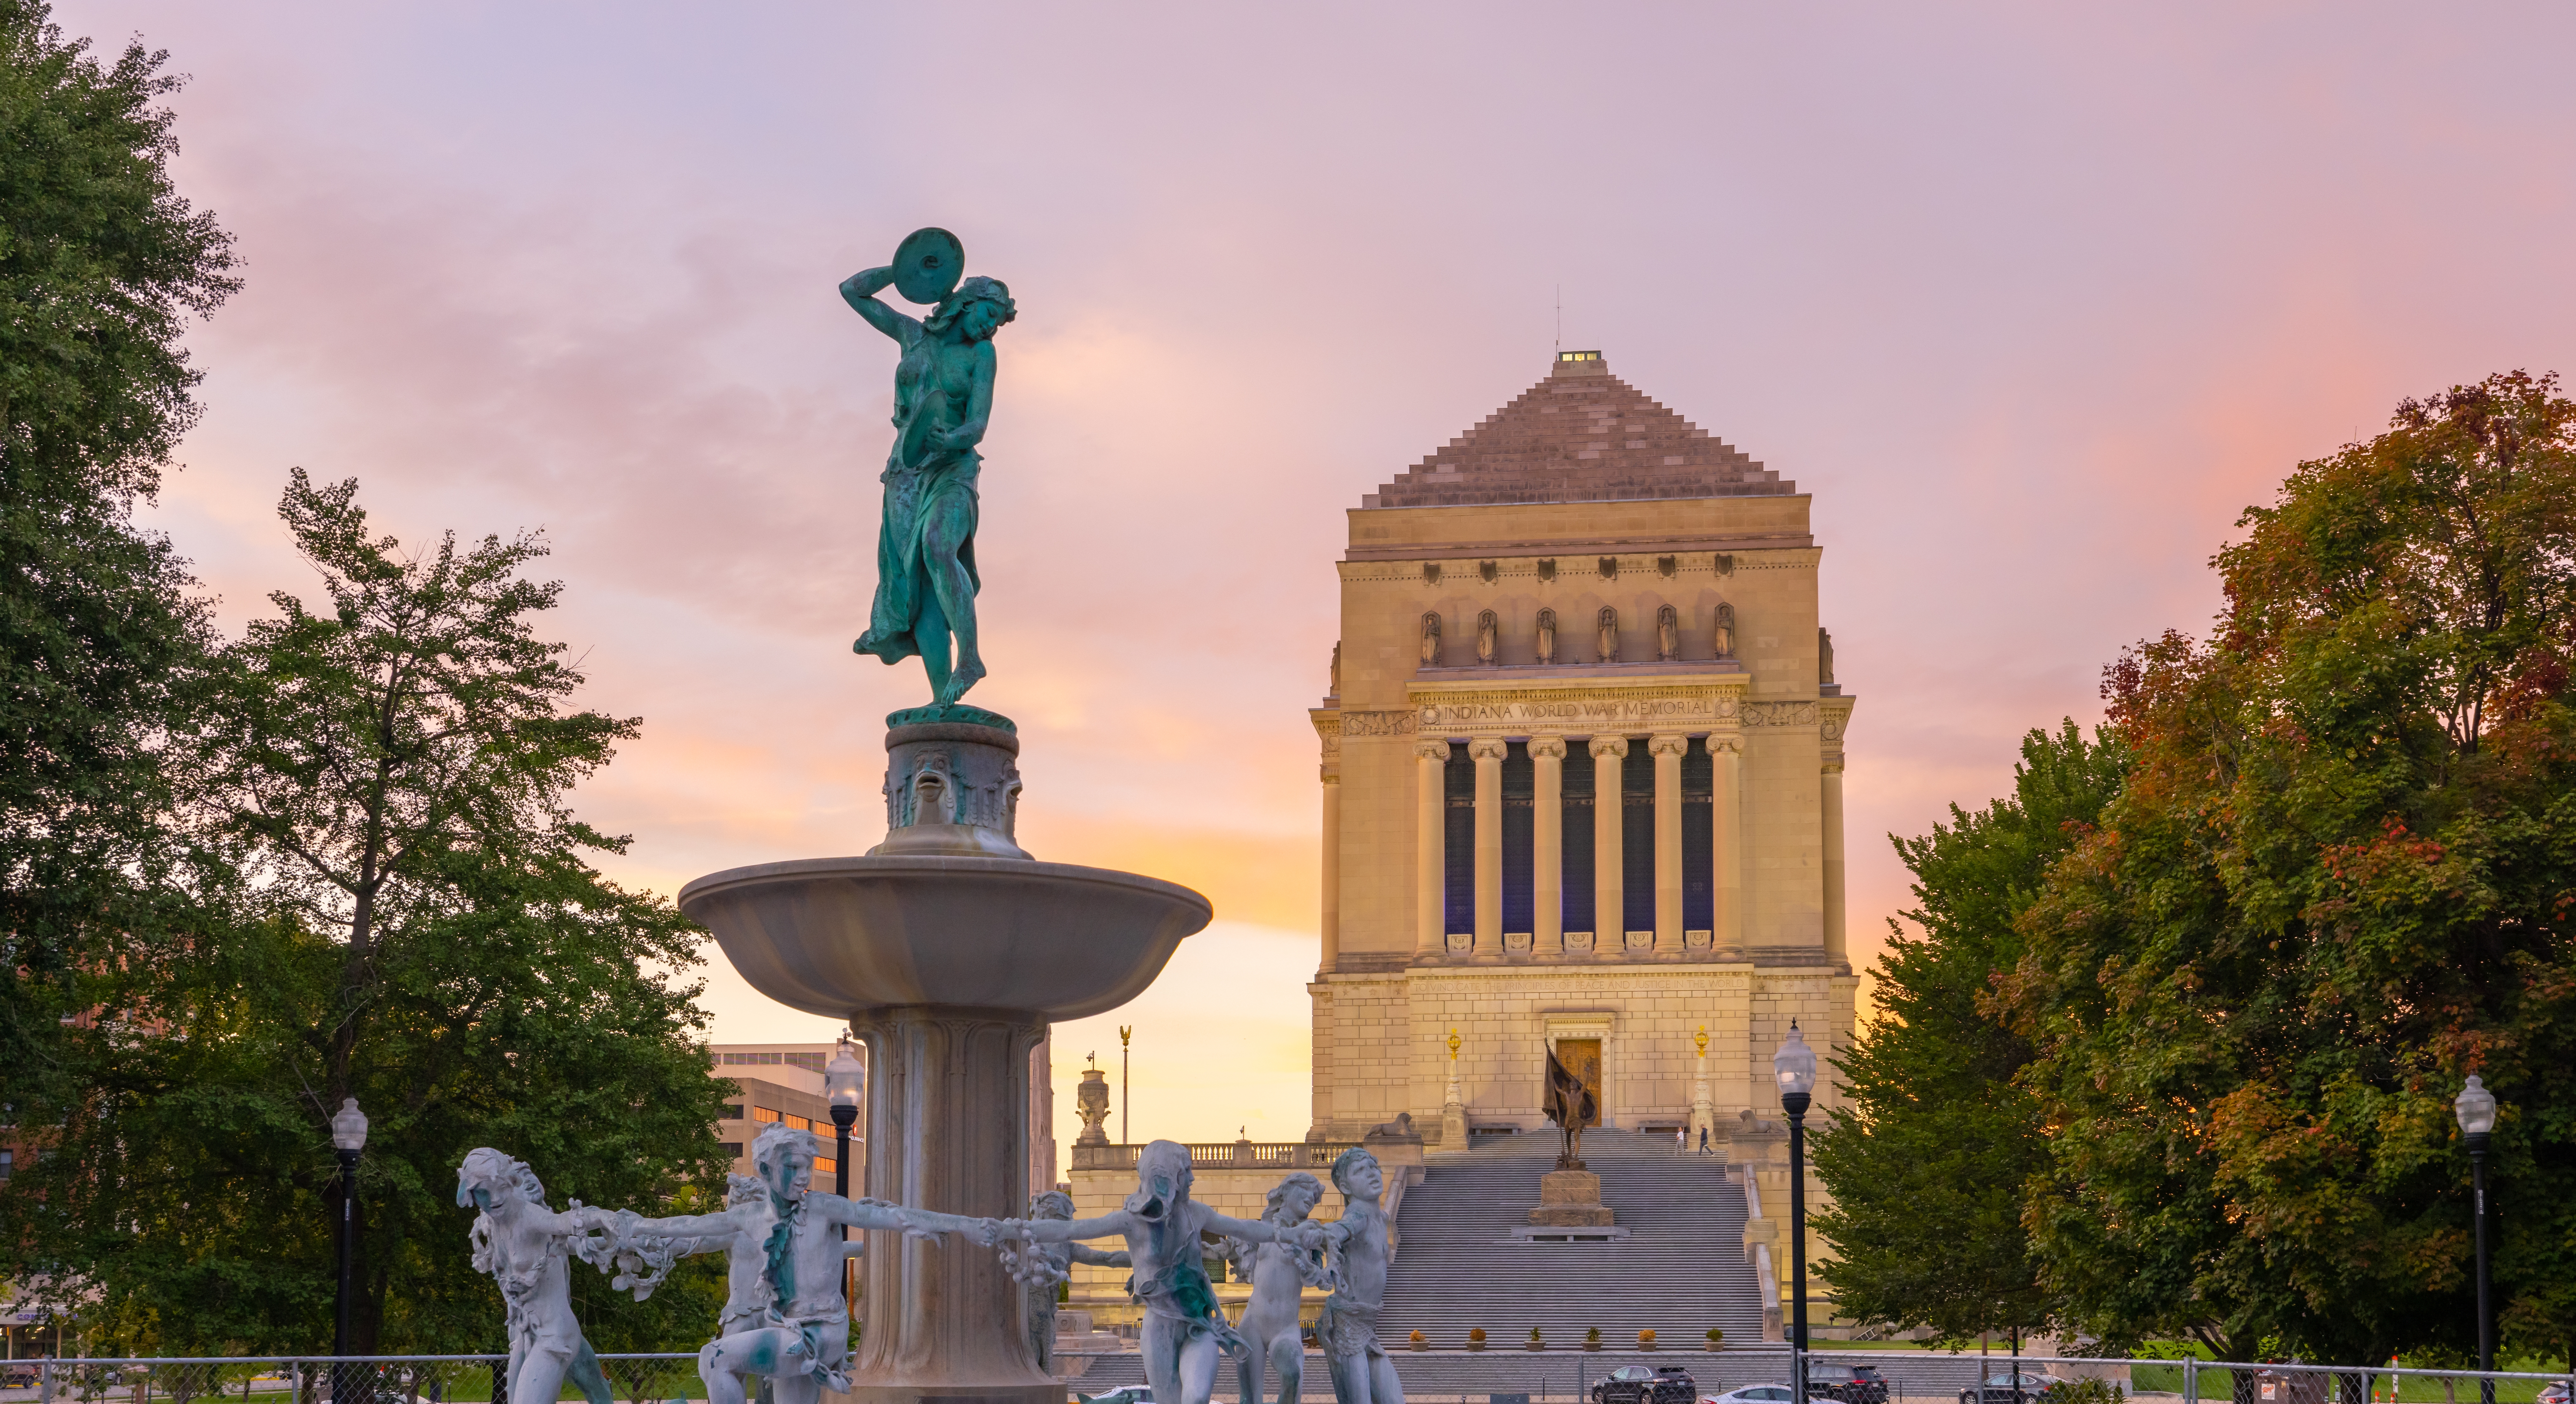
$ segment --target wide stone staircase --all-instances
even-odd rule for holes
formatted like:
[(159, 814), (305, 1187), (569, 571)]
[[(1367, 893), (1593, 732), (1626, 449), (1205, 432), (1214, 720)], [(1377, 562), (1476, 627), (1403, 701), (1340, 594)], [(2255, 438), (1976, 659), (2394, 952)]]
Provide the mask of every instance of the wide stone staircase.
[(1699, 1350), (1710, 1327), (1721, 1329), (1730, 1347), (1758, 1346), (1762, 1338), (1760, 1292), (1742, 1247), (1745, 1208), (1742, 1188), (1727, 1179), (1722, 1158), (1683, 1152), (1667, 1137), (1606, 1130), (1587, 1132), (1582, 1153), (1628, 1238), (1607, 1242), (1523, 1242), (1510, 1238), (1538, 1200), (1539, 1177), (1553, 1168), (1558, 1139), (1552, 1134), (1496, 1137), (1470, 1151), (1431, 1154), (1424, 1182), (1409, 1188), (1400, 1210), (1401, 1243), (1391, 1274), (1380, 1336), (1391, 1350), (1400, 1350), (1417, 1329), (1434, 1349), (1463, 1347), (1471, 1327), (1487, 1332), (1487, 1349), (1519, 1349), (1534, 1326), (1552, 1350), (1574, 1347), (1596, 1326), (1609, 1350), (1634, 1347), (1639, 1329), (1653, 1328), (1663, 1349)]
[[(1587, 1133), (1583, 1152), (1628, 1238), (1610, 1242), (1530, 1243), (1510, 1237), (1538, 1199), (1538, 1177), (1554, 1167), (1554, 1134), (1497, 1138), (1470, 1151), (1431, 1154), (1423, 1182), (1408, 1187), (1399, 1215), (1400, 1240), (1379, 1333), (1412, 1397), (1483, 1400), (1491, 1392), (1526, 1392), (1536, 1400), (1574, 1400), (1610, 1369), (1629, 1363), (1689, 1367), (1706, 1393), (1786, 1376), (1785, 1349), (1762, 1341), (1759, 1292), (1742, 1247), (1745, 1200), (1718, 1157), (1682, 1153), (1665, 1137), (1604, 1130)], [(1086, 1395), (1142, 1380), (1140, 1358), (1121, 1354), (1092, 1361), (1072, 1386)], [(1304, 1399), (1330, 1398), (1331, 1389), (1322, 1358), (1309, 1351)], [(1216, 1395), (1231, 1400), (1238, 1391), (1230, 1362), (1219, 1369)], [(1705, 1333), (1712, 1325), (1725, 1333), (1725, 1354), (1705, 1354)], [(1606, 1349), (1596, 1354), (1581, 1350), (1585, 1330), (1598, 1326)], [(1464, 1352), (1471, 1327), (1488, 1332), (1483, 1352)], [(1658, 1350), (1637, 1353), (1637, 1332), (1655, 1329)], [(1263, 1370), (1263, 1398), (1276, 1398), (1277, 1376)], [(1524, 1349), (1531, 1327), (1542, 1331), (1543, 1352)], [(1429, 1351), (1409, 1350), (1410, 1333), (1419, 1329)]]

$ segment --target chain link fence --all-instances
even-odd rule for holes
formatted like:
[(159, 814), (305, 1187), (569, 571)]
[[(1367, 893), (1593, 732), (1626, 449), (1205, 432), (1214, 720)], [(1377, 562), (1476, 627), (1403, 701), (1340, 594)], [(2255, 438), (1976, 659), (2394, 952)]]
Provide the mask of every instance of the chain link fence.
[[(0, 1362), (0, 1404), (312, 1404), (488, 1404), (507, 1393), (505, 1356), (405, 1356), (332, 1359), (312, 1357), (254, 1358), (30, 1359)], [(668, 1404), (705, 1398), (693, 1353), (604, 1354), (599, 1357), (611, 1404)], [(568, 1402), (586, 1399), (578, 1387), (568, 1383), (560, 1397)]]

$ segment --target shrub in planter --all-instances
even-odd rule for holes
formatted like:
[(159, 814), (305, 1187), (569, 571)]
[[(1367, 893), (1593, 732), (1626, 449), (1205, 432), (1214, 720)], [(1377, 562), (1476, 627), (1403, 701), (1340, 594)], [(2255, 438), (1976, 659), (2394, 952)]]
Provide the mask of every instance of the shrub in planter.
[(1525, 1348), (1532, 1351), (1539, 1351), (1544, 1349), (1544, 1344), (1539, 1328), (1533, 1327), (1529, 1335)]
[(1410, 1349), (1417, 1351), (1423, 1351), (1428, 1349), (1427, 1342), (1423, 1332), (1417, 1329), (1410, 1333), (1409, 1343)]
[(1468, 1334), (1467, 1348), (1472, 1351), (1483, 1351), (1487, 1339), (1485, 1331), (1481, 1328), (1472, 1328)]
[(1650, 1328), (1642, 1330), (1638, 1333), (1638, 1348), (1642, 1351), (1651, 1351), (1655, 1349), (1656, 1332)]
[(1722, 1350), (1723, 1332), (1717, 1328), (1711, 1328), (1706, 1333), (1706, 1350), (1714, 1352)]
[(1599, 1351), (1603, 1348), (1601, 1338), (1601, 1333), (1598, 1327), (1592, 1327), (1587, 1330), (1584, 1340), (1583, 1348), (1588, 1351)]

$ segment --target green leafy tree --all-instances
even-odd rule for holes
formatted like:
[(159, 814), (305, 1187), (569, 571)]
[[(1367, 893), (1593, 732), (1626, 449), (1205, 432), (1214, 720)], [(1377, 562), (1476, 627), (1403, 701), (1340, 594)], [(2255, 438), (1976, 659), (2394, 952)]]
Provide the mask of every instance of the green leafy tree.
[(2576, 730), (2565, 697), (2576, 633), (2576, 411), (2550, 378), (2514, 372), (2399, 407), (2389, 432), (2299, 468), (2217, 559), (2228, 603), (2208, 641), (2170, 635), (2129, 652), (2107, 676), (2112, 722), (2134, 755), (2129, 782), (2021, 919), (2026, 950), (2005, 987), (2007, 1007), (2038, 1055), (2023, 1076), (2051, 1129), (2051, 1158), (2028, 1213), (2049, 1276), (2083, 1323), (2121, 1338), (2188, 1328), (2238, 1359), (2265, 1348), (2342, 1361), (2383, 1360), (2396, 1350), (2465, 1353), (2473, 1339), (2468, 1168), (2449, 1105), (2467, 1072), (2483, 1073), (2505, 1105), (2492, 1172), (2497, 1274), (2510, 1344), (2559, 1356), (2576, 1347), (2576, 953)]
[(202, 610), (166, 541), (135, 529), (131, 509), (154, 492), (177, 439), (195, 422), (198, 374), (178, 344), (191, 315), (211, 312), (233, 289), (228, 236), (174, 191), (167, 168), (175, 146), (163, 55), (130, 45), (110, 64), (63, 37), (41, 3), (0, 0), (0, 426), (0, 972), (0, 1099), (34, 1129), (40, 1106), (66, 1095), (59, 1020), (88, 1008), (80, 976), (95, 963), (102, 934), (165, 921), (172, 898), (163, 745), (187, 707), (184, 684), (209, 639)]
[(1952, 806), (1950, 822), (1919, 838), (1891, 840), (1914, 877), (1916, 937), (1894, 922), (1876, 970), (1880, 1014), (1837, 1065), (1848, 1102), (1813, 1139), (1814, 1162), (1833, 1202), (1815, 1221), (1836, 1255), (1816, 1270), (1834, 1288), (1839, 1315), (1899, 1331), (1928, 1327), (1947, 1341), (2040, 1328), (2050, 1321), (2052, 1300), (2022, 1218), (2024, 1185), (2048, 1162), (2044, 1130), (2035, 1100), (2013, 1080), (2032, 1055), (2028, 1040), (2005, 1026), (1991, 1005), (1993, 977), (2017, 964), (2022, 946), (2013, 921), (2032, 899), (2049, 865), (2088, 828), (2121, 783), (2124, 751), (2111, 739), (2086, 740), (2070, 720), (2054, 735), (2035, 729), (2024, 738), (2012, 794), (1973, 814)]
[[(722, 1184), (713, 1127), (724, 1093), (708, 1074), (694, 987), (667, 977), (696, 963), (696, 931), (664, 901), (607, 883), (583, 857), (625, 847), (572, 817), (565, 798), (637, 724), (564, 704), (583, 680), (531, 626), (559, 590), (519, 575), (543, 546), (530, 535), (460, 547), (451, 534), (417, 557), (370, 535), (352, 482), (318, 487), (296, 472), (280, 509), (328, 597), (317, 610), (290, 594), (217, 657), (185, 775), (201, 927), (165, 939), (138, 931), (99, 981), (108, 1017), (79, 1040), (85, 1095), (64, 1110), (66, 1152), (39, 1169), (27, 1228), (65, 1270), (56, 1293), (81, 1296), (102, 1343), (161, 1351), (311, 1350), (328, 1343), (333, 1289), (334, 1167), (327, 1118), (346, 1095), (368, 1110), (354, 1350), (488, 1350), (500, 1344), (498, 1294), (468, 1264), (468, 1214), (454, 1205), (456, 1165), (485, 1143), (528, 1159), (556, 1199), (645, 1207)], [(594, 1340), (603, 1350), (696, 1343), (721, 1302), (721, 1271), (705, 1263), (637, 1305), (576, 1274)]]

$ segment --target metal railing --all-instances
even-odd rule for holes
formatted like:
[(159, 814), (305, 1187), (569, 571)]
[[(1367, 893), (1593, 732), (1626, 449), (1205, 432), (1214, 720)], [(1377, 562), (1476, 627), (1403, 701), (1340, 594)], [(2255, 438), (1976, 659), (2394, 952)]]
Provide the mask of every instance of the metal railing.
[[(1278, 1143), (1235, 1142), (1187, 1143), (1193, 1165), (1199, 1169), (1235, 1167), (1328, 1169), (1338, 1156), (1358, 1143), (1305, 1141)], [(1086, 1145), (1078, 1143), (1072, 1147), (1071, 1169), (1134, 1169), (1144, 1146), (1120, 1143)]]

